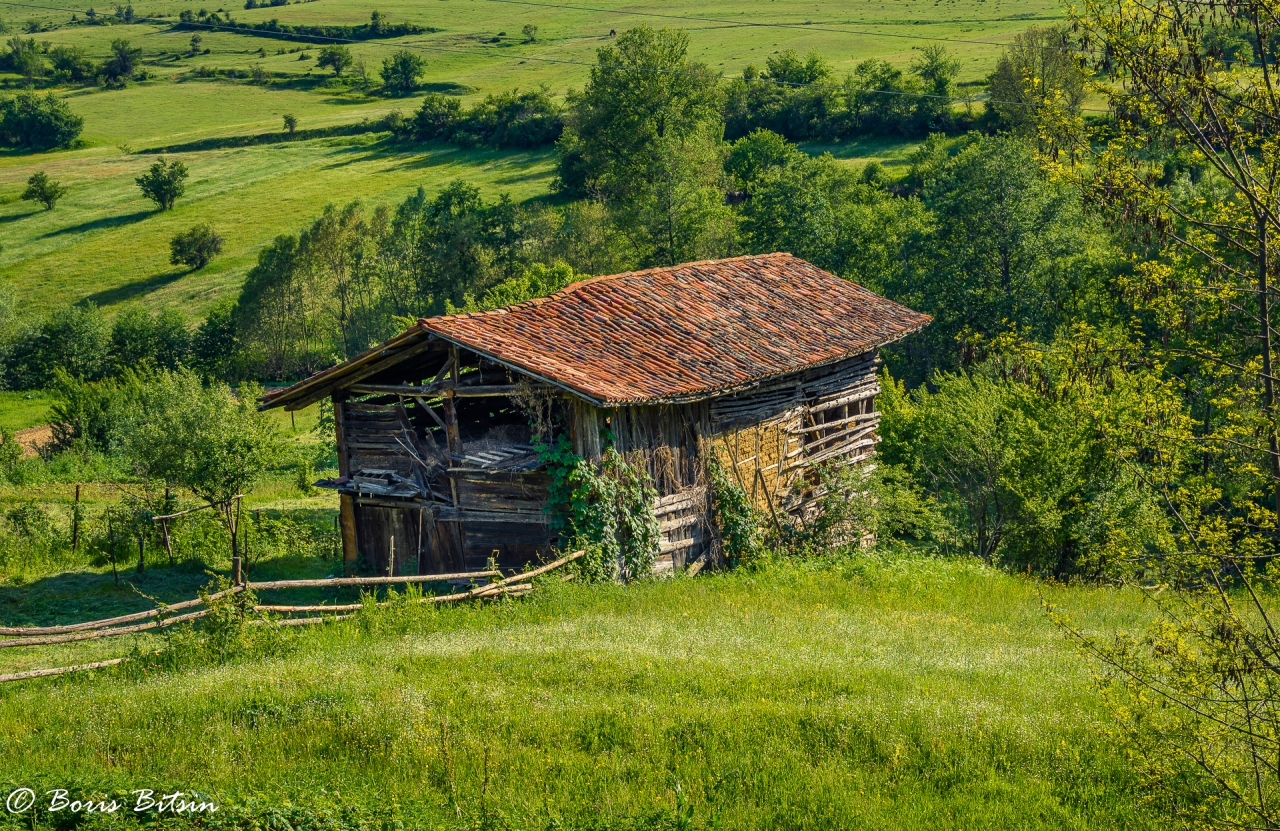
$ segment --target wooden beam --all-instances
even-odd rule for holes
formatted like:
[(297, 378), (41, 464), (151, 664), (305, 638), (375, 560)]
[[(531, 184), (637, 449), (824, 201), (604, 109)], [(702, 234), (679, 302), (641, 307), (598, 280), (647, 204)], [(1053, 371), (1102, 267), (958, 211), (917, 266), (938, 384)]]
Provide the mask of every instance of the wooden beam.
[(354, 569), (359, 557), (355, 529), (355, 521), (354, 500), (352, 496), (347, 494), (340, 494), (340, 513), (339, 517), (344, 569)]
[(305, 388), (296, 394), (302, 396), (283, 405), (289, 411), (302, 409), (330, 394), (337, 389), (343, 389), (419, 353), (426, 351), (434, 345), (427, 337), (417, 341), (407, 341), (405, 345), (383, 349), (380, 356), (361, 366), (355, 367), (344, 373), (334, 373), (333, 377), (316, 379), (313, 383), (316, 389), (304, 393)]
[[(355, 384), (346, 389), (353, 394), (360, 395), (387, 394), (413, 397), (434, 396), (450, 390), (458, 397), (485, 397), (508, 396), (515, 394), (519, 385), (456, 385), (447, 381), (440, 384), (414, 385)], [(555, 389), (549, 385), (538, 384), (533, 388), (537, 390)]]

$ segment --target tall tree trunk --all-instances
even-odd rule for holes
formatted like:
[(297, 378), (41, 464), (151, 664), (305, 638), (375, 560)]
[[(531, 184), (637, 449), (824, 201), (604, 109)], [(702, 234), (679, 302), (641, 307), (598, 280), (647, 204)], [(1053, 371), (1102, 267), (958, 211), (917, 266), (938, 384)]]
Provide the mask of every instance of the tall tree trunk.
[(1260, 212), (1258, 218), (1258, 281), (1263, 383), (1263, 410), (1266, 421), (1270, 467), (1273, 483), (1273, 502), (1276, 515), (1277, 528), (1280, 528), (1280, 449), (1278, 445), (1274, 406), (1274, 383), (1273, 379), (1269, 292), (1269, 243), (1265, 212)]

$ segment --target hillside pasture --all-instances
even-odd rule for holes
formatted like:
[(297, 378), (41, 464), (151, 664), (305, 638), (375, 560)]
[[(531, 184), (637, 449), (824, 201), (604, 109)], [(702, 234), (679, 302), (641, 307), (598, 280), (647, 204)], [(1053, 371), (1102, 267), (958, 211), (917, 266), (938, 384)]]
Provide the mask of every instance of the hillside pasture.
[[(581, 87), (608, 33), (644, 23), (688, 29), (692, 57), (728, 76), (787, 48), (824, 55), (839, 76), (869, 57), (906, 67), (924, 44), (944, 42), (961, 58), (960, 82), (974, 82), (988, 74), (1003, 44), (1028, 25), (1062, 18), (1055, 3), (1014, 4), (1005, 0), (868, 0), (864, 2), (703, 2), (679, 7), (611, 2), (575, 8), (510, 0), (448, 0), (428, 4), (400, 1), (378, 6), (385, 18), (439, 30), (400, 38), (360, 42), (350, 47), (370, 83), (356, 83), (353, 68), (341, 80), (315, 65), (319, 46), (294, 40), (174, 25), (181, 10), (197, 11), (199, 4), (163, 2), (136, 9), (139, 16), (166, 20), (118, 25), (70, 25), (70, 12), (13, 6), (6, 19), (56, 27), (36, 35), (43, 43), (81, 47), (95, 62), (107, 58), (112, 40), (123, 38), (142, 50), (141, 67), (150, 78), (117, 91), (90, 87), (58, 90), (84, 119), (83, 148), (38, 154), (0, 153), (0, 277), (12, 283), (29, 314), (37, 315), (60, 304), (89, 300), (111, 309), (135, 300), (153, 308), (176, 307), (197, 317), (219, 298), (234, 295), (261, 247), (280, 233), (296, 233), (329, 203), (398, 201), (421, 185), (433, 192), (457, 177), (475, 182), (490, 199), (504, 192), (521, 201), (546, 195), (553, 176), (553, 154), (464, 152), (453, 149), (389, 144), (379, 135), (175, 154), (191, 169), (190, 188), (173, 213), (155, 214), (132, 183), (154, 157), (139, 152), (221, 137), (281, 132), (283, 115), (295, 115), (302, 130), (379, 120), (394, 110), (412, 113), (421, 96), (389, 97), (377, 90), (379, 67), (397, 48), (416, 48), (427, 61), (421, 89), (458, 95), (465, 103), (505, 90), (546, 85), (556, 96)], [(292, 5), (227, 11), (238, 21), (312, 25), (367, 24), (370, 8), (347, 0), (316, 0)], [(205, 270), (190, 276), (168, 265), (168, 240), (179, 230), (200, 221), (211, 222), (227, 240), (226, 252)], [(17, 199), (27, 178), (41, 169), (70, 189), (55, 211), (47, 213)], [(912, 144), (889, 140), (827, 148), (857, 164), (869, 158), (900, 162)], [(526, 23), (538, 26), (536, 41), (527, 44), (520, 31)], [(16, 75), (0, 73), (0, 82), (13, 89), (26, 83)], [(261, 84), (248, 80), (256, 66), (268, 75)], [(200, 34), (199, 54), (191, 54), (191, 35)]]

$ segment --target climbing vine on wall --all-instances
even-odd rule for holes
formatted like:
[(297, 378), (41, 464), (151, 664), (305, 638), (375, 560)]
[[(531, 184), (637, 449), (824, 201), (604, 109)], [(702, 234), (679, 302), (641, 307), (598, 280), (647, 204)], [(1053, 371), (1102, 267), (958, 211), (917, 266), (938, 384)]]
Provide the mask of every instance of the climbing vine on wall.
[(660, 533), (653, 507), (656, 492), (648, 472), (630, 463), (611, 446), (605, 450), (598, 468), (574, 453), (567, 437), (561, 436), (555, 443), (542, 446), (542, 457), (551, 479), (549, 499), (553, 531), (567, 542), (567, 547), (585, 549), (589, 554), (581, 560), (584, 576), (592, 580), (635, 579), (650, 573), (658, 552)]
[(759, 530), (759, 519), (744, 489), (728, 472), (714, 453), (709, 455), (707, 467), (710, 495), (716, 523), (730, 566), (753, 565), (761, 559), (763, 551)]

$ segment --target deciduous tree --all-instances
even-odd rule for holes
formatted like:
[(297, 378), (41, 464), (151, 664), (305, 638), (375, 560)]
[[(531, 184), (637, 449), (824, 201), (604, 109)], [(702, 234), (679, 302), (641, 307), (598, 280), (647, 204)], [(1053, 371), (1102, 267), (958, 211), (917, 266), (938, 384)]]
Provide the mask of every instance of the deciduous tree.
[(65, 193), (66, 189), (58, 183), (52, 180), (42, 171), (38, 171), (28, 179), (27, 186), (22, 195), (21, 199), (40, 202), (47, 210), (53, 210), (59, 200)]
[(145, 196), (153, 201), (162, 211), (171, 209), (178, 198), (185, 194), (185, 182), (189, 175), (185, 164), (176, 160), (171, 161), (161, 158), (152, 164), (148, 172), (135, 180)]

